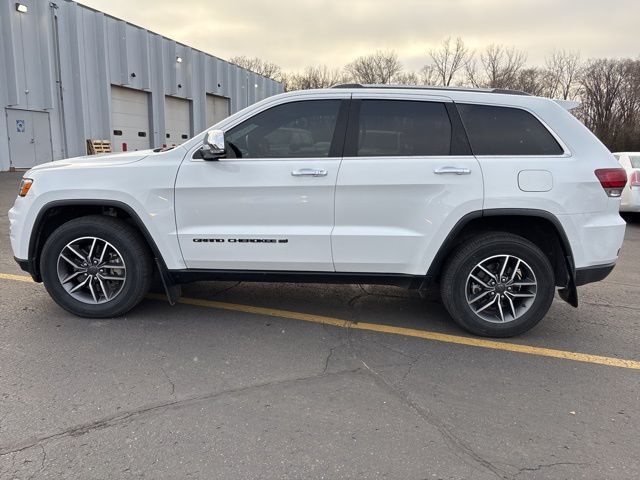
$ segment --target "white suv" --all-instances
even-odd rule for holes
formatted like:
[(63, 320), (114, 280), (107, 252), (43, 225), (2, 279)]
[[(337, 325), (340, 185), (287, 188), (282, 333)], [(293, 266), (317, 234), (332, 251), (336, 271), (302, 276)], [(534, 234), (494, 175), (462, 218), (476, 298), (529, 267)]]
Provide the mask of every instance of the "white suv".
[(539, 322), (549, 309), (557, 286), (561, 297), (577, 307), (576, 286), (603, 279), (614, 267), (626, 228), (618, 212), (626, 175), (608, 150), (559, 102), (507, 91), (341, 85), (337, 88), (293, 92), (268, 98), (220, 122), (212, 129), (173, 149), (77, 158), (40, 165), (27, 172), (10, 216), (12, 248), (19, 265), (44, 285), (58, 305), (82, 317), (110, 317), (124, 314), (145, 296), (155, 270), (162, 277), (170, 301), (175, 301), (181, 283), (198, 280), (226, 280), (394, 284), (416, 289), (438, 282), (446, 308), (459, 325), (478, 335), (505, 337), (524, 332)]

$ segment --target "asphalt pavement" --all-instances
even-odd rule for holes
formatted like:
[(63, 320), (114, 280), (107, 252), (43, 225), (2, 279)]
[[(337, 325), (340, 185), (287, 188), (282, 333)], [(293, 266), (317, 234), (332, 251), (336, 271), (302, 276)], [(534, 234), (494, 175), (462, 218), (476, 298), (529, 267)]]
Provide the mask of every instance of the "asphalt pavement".
[(298, 479), (640, 479), (640, 222), (629, 223), (618, 266), (605, 281), (579, 288), (580, 307), (576, 310), (557, 298), (546, 318), (535, 329), (520, 337), (496, 342), (477, 339), (460, 330), (450, 320), (434, 294), (425, 298), (401, 288), (359, 285), (276, 284), (218, 282), (189, 284), (182, 289), (185, 302), (172, 307), (160, 298), (149, 298), (123, 318), (96, 321), (75, 317), (58, 308), (41, 285), (29, 281), (14, 262), (9, 242), (7, 214), (17, 192), (20, 174), (0, 173), (0, 479), (74, 478), (95, 479), (161, 478)]

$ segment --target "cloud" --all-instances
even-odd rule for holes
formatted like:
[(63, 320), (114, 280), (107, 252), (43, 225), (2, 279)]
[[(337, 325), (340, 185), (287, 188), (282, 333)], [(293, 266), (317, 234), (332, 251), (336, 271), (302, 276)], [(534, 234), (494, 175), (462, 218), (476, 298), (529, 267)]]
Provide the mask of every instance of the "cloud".
[(223, 58), (239, 55), (257, 56), (276, 63), (288, 70), (298, 70), (313, 64), (326, 64), (333, 67), (340, 67), (357, 56), (381, 49), (395, 49), (407, 69), (418, 70), (427, 60), (426, 51), (448, 36), (462, 36), (471, 48), (480, 49), (491, 43), (501, 43), (525, 50), (531, 63), (542, 64), (545, 56), (555, 49), (579, 50), (584, 58), (596, 56), (639, 56), (640, 48), (637, 39), (637, 20), (640, 16), (640, 3), (636, 0), (518, 0), (395, 0), (278, 0), (269, 2), (256, 0), (213, 1), (207, 0), (135, 0), (82, 0), (85, 4)]

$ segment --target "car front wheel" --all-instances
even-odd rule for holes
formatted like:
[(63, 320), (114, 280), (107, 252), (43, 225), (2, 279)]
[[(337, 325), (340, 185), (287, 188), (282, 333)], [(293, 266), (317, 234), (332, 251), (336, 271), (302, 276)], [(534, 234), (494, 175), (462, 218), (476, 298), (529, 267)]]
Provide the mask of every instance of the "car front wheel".
[(94, 318), (113, 317), (123, 315), (140, 302), (148, 290), (152, 278), (153, 268), (147, 246), (137, 231), (125, 222), (116, 218), (101, 216), (88, 216), (72, 220), (62, 225), (49, 236), (43, 248), (40, 264), (44, 286), (51, 296), (61, 307), (78, 316)]

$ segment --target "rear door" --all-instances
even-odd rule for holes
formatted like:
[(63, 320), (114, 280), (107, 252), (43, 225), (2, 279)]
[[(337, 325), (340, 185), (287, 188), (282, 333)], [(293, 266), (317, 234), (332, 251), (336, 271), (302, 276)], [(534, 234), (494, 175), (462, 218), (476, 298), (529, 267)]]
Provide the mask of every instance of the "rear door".
[(338, 272), (425, 274), (439, 247), (458, 220), (467, 213), (482, 208), (483, 194), (482, 176), (477, 160), (472, 156), (457, 113), (448, 97), (409, 93), (397, 95), (392, 100), (371, 91), (353, 94), (345, 152), (336, 187), (336, 218), (332, 241), (335, 267)]
[(176, 216), (180, 246), (188, 268), (213, 269), (303, 271), (334, 271), (330, 236), (334, 221), (334, 203), (335, 185), (341, 158), (348, 107), (348, 94), (339, 92), (312, 98), (290, 100), (262, 111), (225, 131), (227, 158), (216, 161), (188, 158), (181, 165), (176, 182)]

